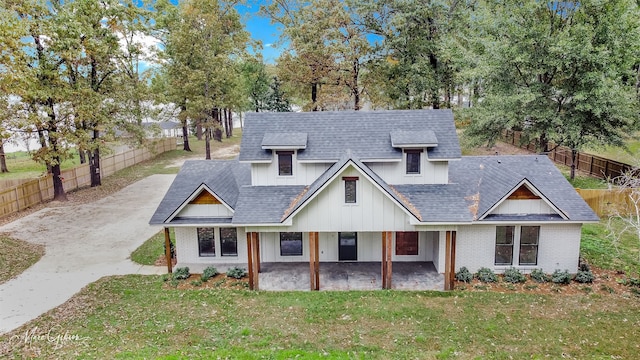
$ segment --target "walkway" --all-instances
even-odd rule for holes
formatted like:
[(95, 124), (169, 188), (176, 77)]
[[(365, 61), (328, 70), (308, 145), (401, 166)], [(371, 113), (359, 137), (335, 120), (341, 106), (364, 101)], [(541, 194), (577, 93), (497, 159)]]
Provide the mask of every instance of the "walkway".
[(66, 301), (85, 286), (105, 276), (132, 274), (159, 274), (167, 272), (165, 267), (141, 266), (129, 260), (130, 253), (160, 229), (147, 224), (175, 175), (153, 175), (137, 182), (112, 195), (89, 204), (51, 206), (0, 227), (0, 232), (10, 233), (12, 237), (47, 246), (45, 254), (40, 261), (12, 280), (0, 285), (0, 334), (13, 330)]

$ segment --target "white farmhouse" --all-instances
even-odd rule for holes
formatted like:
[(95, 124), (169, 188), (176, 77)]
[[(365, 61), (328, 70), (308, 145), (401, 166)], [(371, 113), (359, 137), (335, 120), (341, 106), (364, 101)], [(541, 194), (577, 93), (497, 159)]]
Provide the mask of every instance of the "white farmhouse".
[(577, 271), (582, 223), (599, 221), (597, 217), (545, 155), (462, 157), (451, 110), (278, 113), (247, 113), (239, 158), (231, 161), (189, 161), (185, 163), (149, 223), (175, 229), (178, 266), (188, 266), (197, 273), (207, 266), (241, 265), (248, 268), (251, 288), (259, 288), (261, 273), (272, 264), (292, 278), (302, 279), (311, 290), (323, 289), (322, 271), (338, 271), (355, 263), (375, 263), (372, 281), (379, 288), (412, 288), (394, 276), (394, 269), (417, 272), (411, 279), (436, 275), (435, 289), (451, 289), (455, 271), (465, 265), (472, 273), (485, 266), (499, 273), (513, 266), (527, 273), (534, 269)]

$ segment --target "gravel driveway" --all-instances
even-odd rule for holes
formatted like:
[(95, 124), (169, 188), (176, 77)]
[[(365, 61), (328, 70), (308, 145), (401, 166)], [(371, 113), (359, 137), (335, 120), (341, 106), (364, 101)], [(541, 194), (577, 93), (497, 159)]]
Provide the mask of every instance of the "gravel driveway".
[(46, 245), (46, 252), (40, 261), (12, 280), (0, 285), (0, 334), (14, 329), (63, 303), (88, 284), (108, 275), (141, 274), (158, 274), (166, 272), (166, 268), (138, 265), (129, 260), (130, 253), (161, 228), (148, 225), (149, 220), (172, 181), (175, 175), (154, 175), (137, 182), (109, 196), (88, 204), (68, 205), (54, 203), (39, 211), (0, 227), (0, 232), (10, 233), (13, 238)]

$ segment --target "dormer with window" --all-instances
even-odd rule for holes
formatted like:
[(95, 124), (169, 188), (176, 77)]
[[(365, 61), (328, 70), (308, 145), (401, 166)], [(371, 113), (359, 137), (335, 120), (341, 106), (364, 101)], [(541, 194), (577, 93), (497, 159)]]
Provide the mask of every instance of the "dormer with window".
[(438, 147), (438, 141), (435, 132), (430, 130), (416, 131), (409, 131), (397, 130), (390, 133), (391, 142), (391, 146), (402, 151), (402, 168), (400, 177), (398, 183), (407, 184), (443, 184), (448, 182), (448, 161), (429, 159), (428, 154), (428, 150)]

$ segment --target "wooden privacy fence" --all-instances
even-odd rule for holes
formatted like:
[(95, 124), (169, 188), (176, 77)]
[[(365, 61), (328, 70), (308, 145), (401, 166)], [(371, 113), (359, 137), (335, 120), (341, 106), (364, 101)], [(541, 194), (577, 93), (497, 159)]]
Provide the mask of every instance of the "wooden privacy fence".
[(598, 216), (605, 217), (616, 214), (627, 215), (635, 211), (633, 204), (629, 196), (632, 190), (633, 189), (575, 189), (585, 201), (598, 215)]
[[(0, 217), (6, 216), (42, 202), (52, 200), (54, 195), (52, 175), (48, 174), (39, 178), (24, 181), (15, 186), (0, 191)], [(147, 148), (129, 150), (125, 152), (101, 158), (101, 178), (107, 177), (122, 169), (150, 159), (156, 155), (164, 152), (176, 149), (176, 138), (166, 138), (155, 141), (151, 151)], [(74, 168), (61, 171), (65, 193), (91, 185), (89, 164), (82, 164)]]
[[(632, 169), (633, 166), (594, 155), (586, 153), (579, 152), (577, 158), (576, 169), (597, 178), (606, 179), (613, 179)], [(521, 132), (517, 131), (506, 130), (503, 134), (504, 141), (518, 147), (534, 152), (536, 151), (536, 145), (534, 140), (525, 143), (522, 137)], [(572, 163), (572, 153), (570, 148), (559, 146), (547, 154), (549, 158), (556, 162), (570, 167)], [(555, 145), (551, 143), (549, 145), (552, 149)]]

